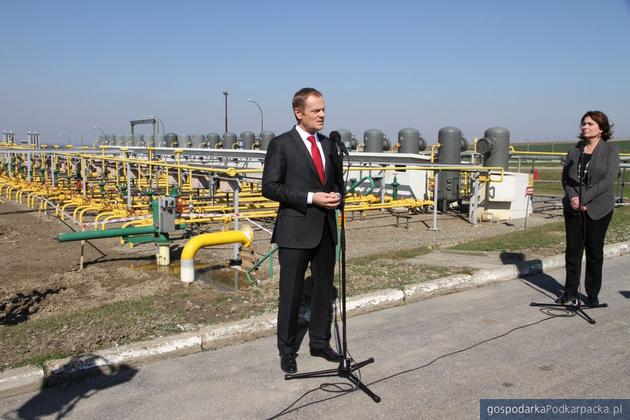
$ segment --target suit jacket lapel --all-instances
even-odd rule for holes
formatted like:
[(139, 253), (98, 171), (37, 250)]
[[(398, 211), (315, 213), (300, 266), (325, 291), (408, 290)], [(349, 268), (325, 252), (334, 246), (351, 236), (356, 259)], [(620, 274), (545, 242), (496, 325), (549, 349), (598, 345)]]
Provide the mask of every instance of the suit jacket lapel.
[(295, 128), (291, 132), (292, 136), (295, 141), (299, 156), (303, 157), (301, 158), (307, 161), (307, 166), (311, 168), (311, 170), (317, 179), (319, 180), (319, 176), (316, 169), (311, 155), (304, 142)]

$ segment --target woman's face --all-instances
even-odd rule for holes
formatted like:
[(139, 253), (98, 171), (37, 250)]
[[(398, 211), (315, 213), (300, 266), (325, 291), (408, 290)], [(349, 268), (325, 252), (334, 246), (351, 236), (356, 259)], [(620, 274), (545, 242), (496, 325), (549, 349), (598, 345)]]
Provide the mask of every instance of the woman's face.
[(595, 122), (589, 115), (583, 119), (581, 126), (581, 133), (583, 138), (588, 139), (592, 139), (599, 138), (602, 132), (597, 122)]

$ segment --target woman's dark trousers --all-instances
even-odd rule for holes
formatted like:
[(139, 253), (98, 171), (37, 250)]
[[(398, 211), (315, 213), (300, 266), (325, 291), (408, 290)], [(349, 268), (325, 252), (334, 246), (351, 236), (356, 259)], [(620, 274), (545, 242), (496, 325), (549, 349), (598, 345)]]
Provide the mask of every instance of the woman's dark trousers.
[(565, 254), (566, 272), (565, 293), (572, 296), (577, 296), (580, 280), (582, 256), (585, 249), (586, 253), (586, 261), (585, 284), (586, 294), (591, 297), (598, 297), (601, 287), (602, 280), (603, 250), (605, 235), (612, 216), (612, 211), (600, 219), (594, 220), (588, 216), (588, 212), (579, 212), (569, 211), (565, 209), (564, 213), (566, 234), (566, 249)]

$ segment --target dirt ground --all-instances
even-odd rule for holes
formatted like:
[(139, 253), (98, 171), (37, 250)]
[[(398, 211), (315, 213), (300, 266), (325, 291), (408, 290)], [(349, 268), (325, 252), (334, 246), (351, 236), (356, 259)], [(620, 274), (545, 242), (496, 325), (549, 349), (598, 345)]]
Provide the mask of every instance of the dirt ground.
[[(40, 363), (48, 358), (61, 357), (177, 332), (192, 330), (199, 325), (235, 320), (275, 309), (277, 300), (277, 262), (274, 267), (275, 276), (269, 279), (269, 264), (263, 264), (258, 275), (259, 284), (237, 290), (230, 287), (232, 280), (206, 281), (218, 278), (220, 273), (212, 269), (227, 264), (232, 251), (232, 245), (201, 250), (196, 256), (197, 266), (208, 267), (198, 275), (206, 280), (187, 285), (179, 281), (177, 251), (174, 245), (172, 268), (159, 271), (155, 263), (154, 245), (146, 244), (131, 248), (121, 245), (118, 239), (93, 240), (85, 246), (85, 267), (79, 271), (80, 243), (59, 243), (54, 239), (57, 233), (70, 231), (69, 227), (59, 220), (6, 200), (0, 206), (0, 266), (4, 268), (0, 283), (0, 370), (19, 365)], [(485, 223), (473, 226), (460, 216), (448, 214), (438, 216), (438, 231), (429, 230), (433, 223), (432, 214), (411, 215), (408, 229), (404, 217), (396, 227), (396, 218), (388, 212), (375, 212), (364, 218), (349, 215), (347, 229), (347, 258), (349, 262), (368, 255), (377, 262), (380, 255), (427, 246), (436, 248), (523, 228), (523, 220), (512, 223)], [(466, 271), (466, 268), (439, 269), (431, 267), (408, 267), (402, 270), (399, 264), (386, 259), (376, 264), (349, 264), (348, 291), (353, 294)], [(258, 256), (270, 250), (269, 234), (257, 228), (254, 248)], [(536, 214), (529, 218), (528, 227), (560, 220), (556, 214)], [(269, 221), (264, 226), (270, 230), (273, 222)]]

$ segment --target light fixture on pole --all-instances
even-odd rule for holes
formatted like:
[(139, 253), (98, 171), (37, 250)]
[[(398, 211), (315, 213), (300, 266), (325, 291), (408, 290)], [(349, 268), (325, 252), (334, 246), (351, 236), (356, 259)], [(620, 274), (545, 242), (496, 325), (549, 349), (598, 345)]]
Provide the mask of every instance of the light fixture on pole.
[(229, 92), (226, 90), (222, 92), (225, 98), (225, 131), (227, 134), (228, 130), (228, 98)]
[(160, 123), (162, 127), (162, 133), (166, 135), (163, 121), (155, 114), (152, 114), (148, 117), (153, 118), (158, 122), (158, 127), (157, 131), (158, 135), (160, 131), (159, 129)]
[(103, 135), (106, 135), (106, 132), (101, 128), (97, 126), (93, 126), (93, 129), (97, 129), (101, 131)]
[(261, 130), (260, 128), (261, 134), (264, 130), (264, 125), (263, 112), (261, 106), (255, 101), (251, 98), (247, 98), (247, 102), (250, 102), (256, 105), (258, 108), (260, 112), (261, 122)]

